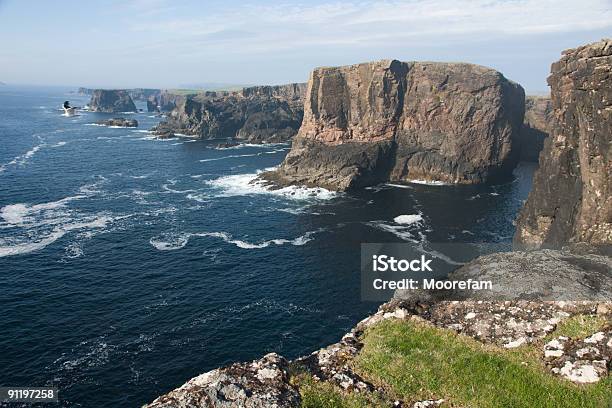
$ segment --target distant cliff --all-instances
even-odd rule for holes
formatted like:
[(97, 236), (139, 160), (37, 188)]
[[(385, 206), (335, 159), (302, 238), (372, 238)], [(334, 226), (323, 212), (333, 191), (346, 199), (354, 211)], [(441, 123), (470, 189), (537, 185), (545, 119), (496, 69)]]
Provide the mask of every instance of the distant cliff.
[(525, 114), (523, 126), (520, 133), (518, 142), (520, 147), (520, 161), (538, 162), (539, 155), (543, 148), (545, 138), (549, 135), (550, 129), (550, 123), (552, 119), (552, 102), (549, 96), (527, 96), (525, 102)]
[[(160, 89), (148, 88), (134, 88), (130, 89), (122, 89), (127, 92), (133, 100), (140, 100), (145, 101), (151, 96), (159, 94), (161, 91)], [(87, 95), (91, 96), (97, 89), (81, 87), (77, 91), (78, 94), (83, 95)]]
[(301, 124), (303, 113), (303, 102), (306, 88), (305, 84), (287, 84), (289, 85), (250, 87), (238, 92), (207, 92), (175, 99), (176, 106), (168, 116), (167, 122), (160, 124), (159, 128), (179, 133), (199, 136), (204, 139), (223, 138), (236, 138), (256, 142), (280, 142), (288, 140), (296, 134)]
[(389, 180), (406, 181), (417, 179), (455, 183), (480, 183), (508, 176), (518, 159), (518, 151), (513, 151), (513, 140), (520, 130), (524, 112), (524, 90), (493, 69), (470, 64), (450, 63), (405, 62), (386, 60), (349, 66), (316, 69), (311, 73), (304, 109), (304, 120), (290, 152), (277, 172), (266, 174), (266, 178), (281, 184), (301, 184), (321, 186), (337, 190), (357, 188)]
[(546, 140), (537, 171), (534, 176), (533, 188), (517, 221), (517, 228), (514, 240), (518, 247), (537, 247), (548, 246), (557, 247), (569, 242), (586, 242), (594, 244), (612, 244), (612, 236), (611, 157), (612, 113), (612, 40), (603, 41), (566, 51), (561, 59), (552, 65), (549, 82), (554, 112), (551, 127), (551, 136)]
[(98, 89), (93, 91), (89, 105), (89, 110), (96, 112), (106, 112), (110, 113), (125, 112), (135, 112), (137, 109), (132, 99), (126, 91), (122, 90), (108, 90)]

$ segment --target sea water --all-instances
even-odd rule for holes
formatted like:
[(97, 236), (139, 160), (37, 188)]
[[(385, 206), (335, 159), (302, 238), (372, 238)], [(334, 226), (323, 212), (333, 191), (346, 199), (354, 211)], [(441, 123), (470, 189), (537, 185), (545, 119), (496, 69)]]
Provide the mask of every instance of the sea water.
[[(252, 183), (260, 172), (280, 164), (290, 145), (242, 145), (225, 149), (215, 148), (221, 141), (204, 141), (188, 138), (157, 140), (146, 131), (160, 120), (150, 113), (110, 114), (80, 112), (80, 116), (64, 117), (60, 108), (64, 100), (83, 107), (88, 99), (59, 88), (9, 87), (0, 87), (0, 365), (0, 386), (58, 386), (61, 406), (88, 407), (140, 406), (205, 371), (236, 361), (256, 359), (272, 350), (292, 359), (339, 340), (354, 324), (376, 309), (379, 304), (360, 301), (360, 244), (366, 242), (406, 242), (424, 249), (433, 242), (490, 242), (509, 247), (514, 229), (513, 221), (530, 188), (533, 165), (520, 165), (512, 182), (496, 186), (457, 186), (414, 184), (383, 184), (351, 194), (340, 194), (323, 189), (292, 187), (272, 191), (260, 183)], [(118, 116), (138, 119), (138, 129), (91, 126), (95, 121)]]

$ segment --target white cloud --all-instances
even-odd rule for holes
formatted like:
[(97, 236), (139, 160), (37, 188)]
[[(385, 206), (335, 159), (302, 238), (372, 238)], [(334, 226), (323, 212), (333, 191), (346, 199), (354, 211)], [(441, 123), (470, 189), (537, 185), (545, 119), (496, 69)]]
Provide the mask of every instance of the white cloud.
[(423, 41), (460, 39), (464, 41), (484, 35), (488, 37), (515, 35), (533, 35), (551, 33), (561, 33), (612, 28), (612, 6), (609, 0), (469, 0), (388, 0), (384, 1), (340, 1), (314, 5), (304, 4), (244, 5), (206, 11), (203, 16), (191, 17), (177, 16), (145, 20), (131, 25), (133, 31), (154, 31), (169, 39), (178, 39), (189, 42), (184, 46), (199, 46), (200, 50), (223, 49), (229, 52), (267, 52), (319, 46), (370, 46), (378, 44), (390, 45), (408, 40)]

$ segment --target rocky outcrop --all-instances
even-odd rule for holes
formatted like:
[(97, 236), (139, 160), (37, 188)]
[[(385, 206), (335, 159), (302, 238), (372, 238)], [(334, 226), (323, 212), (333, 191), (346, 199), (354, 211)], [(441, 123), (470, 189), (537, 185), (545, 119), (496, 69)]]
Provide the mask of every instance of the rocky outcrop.
[(545, 138), (549, 135), (549, 129), (552, 118), (552, 102), (549, 96), (527, 96), (525, 102), (525, 115), (523, 125), (519, 136), (518, 143), (520, 150), (520, 160), (530, 162), (538, 162), (539, 155), (543, 148)]
[(520, 130), (524, 111), (524, 90), (493, 69), (470, 64), (386, 61), (331, 68), (318, 68), (311, 73), (304, 109), (304, 120), (290, 152), (278, 170), (263, 176), (280, 184), (301, 184), (321, 186), (338, 190), (346, 190), (389, 180), (404, 181), (419, 179), (452, 183), (476, 183), (492, 181), (508, 176), (518, 159), (518, 152), (513, 147), (513, 140)]
[[(421, 325), (446, 329), (471, 337), (483, 343), (509, 349), (529, 344), (538, 344), (563, 321), (576, 316), (612, 319), (612, 303), (606, 302), (476, 301), (454, 302), (409, 302), (399, 299), (394, 299), (380, 307), (376, 313), (362, 320), (338, 342), (289, 362), (273, 353), (250, 363), (238, 363), (202, 374), (190, 380), (182, 386), (158, 398), (142, 408), (231, 407), (298, 407), (301, 403), (299, 391), (291, 380), (291, 372), (307, 372), (313, 379), (335, 385), (345, 392), (385, 395), (389, 392), (380, 384), (371, 383), (356, 371), (354, 362), (363, 348), (363, 335), (369, 328), (386, 320), (412, 321)], [(612, 348), (612, 331), (608, 328), (581, 339), (562, 338), (560, 344), (549, 342), (543, 347), (542, 358), (552, 372), (577, 383), (594, 382), (608, 375)], [(411, 402), (395, 400), (393, 407), (423, 407), (440, 406), (444, 399)]]
[[(161, 91), (160, 89), (146, 88), (135, 88), (131, 89), (124, 89), (130, 96), (133, 100), (137, 100), (146, 101), (149, 97), (154, 96), (160, 93)], [(78, 94), (91, 96), (96, 89), (80, 87), (77, 91)]]
[(169, 112), (176, 108), (180, 101), (183, 101), (187, 96), (167, 91), (162, 91), (154, 95), (151, 95), (147, 100), (147, 112)]
[(118, 127), (138, 127), (138, 122), (136, 119), (116, 118), (111, 118), (113, 119), (103, 120), (97, 121), (96, 124), (99, 125)]
[(599, 42), (566, 51), (561, 59), (552, 65), (551, 74), (548, 79), (554, 112), (551, 127), (551, 135), (546, 141), (528, 199), (518, 218), (514, 241), (517, 248), (558, 247), (568, 242), (588, 242), (594, 244), (612, 244), (612, 187), (611, 182), (612, 166), (611, 162), (612, 106), (612, 39)]
[(98, 89), (93, 91), (89, 105), (89, 109), (94, 112), (105, 112), (109, 113), (128, 112), (135, 112), (137, 109), (132, 99), (126, 91), (122, 90), (108, 90)]
[(235, 138), (255, 143), (264, 142), (282, 142), (290, 139), (297, 131), (301, 123), (303, 114), (303, 100), (305, 89), (305, 84), (291, 84), (278, 86), (268, 86), (245, 88), (239, 92), (208, 92), (187, 96), (176, 101), (176, 107), (168, 116), (167, 122), (163, 125), (177, 133), (196, 135), (204, 139), (225, 138)]
[(562, 250), (543, 249), (530, 251), (518, 251), (492, 254), (479, 257), (451, 273), (448, 279), (465, 281), (469, 279), (492, 282), (492, 290), (466, 290), (443, 294), (439, 292), (435, 295), (459, 300), (463, 299), (478, 300), (536, 300), (546, 301), (555, 300), (562, 301), (573, 300), (590, 301), (597, 300), (601, 301), (612, 299), (612, 259), (609, 253), (599, 253), (592, 248), (568, 247)]
[(160, 397), (142, 408), (186, 408), (190, 407), (229, 408), (235, 407), (256, 408), (266, 408), (275, 407), (279, 408), (300, 407), (300, 394), (289, 382), (288, 369), (288, 361), (276, 354), (271, 353), (258, 360), (248, 363), (237, 363), (227, 367), (210, 371), (192, 379), (179, 388)]

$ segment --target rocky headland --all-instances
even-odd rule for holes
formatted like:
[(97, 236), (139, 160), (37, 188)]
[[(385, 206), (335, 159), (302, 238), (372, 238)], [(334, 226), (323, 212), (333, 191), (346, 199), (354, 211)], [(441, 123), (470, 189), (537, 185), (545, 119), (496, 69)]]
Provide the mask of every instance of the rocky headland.
[(166, 120), (153, 129), (153, 133), (164, 136), (174, 133), (196, 136), (204, 139), (233, 138), (254, 143), (284, 142), (292, 138), (297, 132), (302, 121), (305, 84), (289, 84), (277, 86), (261, 86), (245, 88), (238, 92), (205, 92), (178, 98), (173, 101), (176, 105), (168, 115)]
[[(160, 89), (148, 88), (132, 88), (130, 89), (123, 89), (123, 91), (127, 92), (133, 100), (146, 101), (150, 97), (158, 94), (162, 92)], [(78, 95), (84, 95), (91, 96), (98, 89), (92, 88), (79, 87), (77, 91)]]
[(517, 247), (533, 248), (546, 247), (558, 247), (569, 242), (586, 242), (594, 244), (612, 244), (612, 187), (611, 183), (612, 159), (612, 40), (604, 40), (596, 43), (565, 51), (562, 58), (552, 65), (548, 82), (551, 88), (551, 98), (554, 111), (550, 125), (551, 136), (546, 140), (544, 148), (528, 199), (518, 218), (514, 242)]
[(290, 152), (278, 170), (263, 177), (280, 184), (302, 184), (338, 190), (348, 190), (388, 181), (401, 181), (419, 180), (469, 184), (494, 181), (508, 177), (518, 160), (518, 149), (513, 145), (521, 129), (524, 113), (524, 92), (521, 86), (509, 80), (495, 70), (477, 65), (456, 63), (402, 62), (394, 59), (348, 66), (314, 69), (309, 80), (304, 109), (304, 120)]
[(97, 89), (93, 91), (89, 105), (89, 110), (96, 112), (116, 113), (125, 112), (135, 112), (137, 109), (132, 99), (126, 90), (111, 90)]
[[(337, 342), (291, 362), (274, 353), (249, 363), (239, 363), (205, 373), (150, 403), (147, 408), (194, 407), (276, 407), (320, 406), (388, 406), (417, 408), (443, 406), (606, 406), (612, 398), (610, 372), (612, 357), (612, 283), (609, 164), (612, 41), (606, 40), (564, 52), (563, 58), (553, 65), (550, 79), (553, 118), (529, 199), (518, 219), (515, 244), (532, 250), (492, 254), (477, 258), (451, 274), (450, 278), (490, 278), (502, 289), (482, 297), (465, 296), (462, 302), (399, 292)], [(504, 160), (512, 160), (512, 139), (522, 123), (521, 101), (518, 114), (502, 103), (504, 92), (520, 97), (523, 91), (494, 73), (488, 88), (497, 104), (468, 114), (476, 123), (457, 122), (453, 112), (464, 104), (445, 97), (444, 106), (422, 111), (418, 97), (410, 98), (418, 115), (414, 118), (405, 114), (405, 98), (408, 89), (416, 88), (416, 95), (427, 95), (454, 82), (421, 81), (402, 90), (403, 64), (396, 61), (314, 71), (309, 86), (304, 122), (290, 155), (279, 171), (278, 178), (344, 189), (380, 181), (375, 172), (400, 150), (403, 136), (424, 144), (413, 124), (423, 124), (427, 137), (448, 142), (450, 135), (471, 135), (490, 142), (488, 158), (503, 167)], [(418, 176), (457, 181), (457, 170), (443, 174), (437, 161), (431, 158), (430, 174)], [(409, 177), (410, 163), (417, 150), (403, 163)], [(438, 108), (438, 121), (424, 120)], [(489, 131), (479, 136), (469, 133), (472, 128)], [(481, 168), (480, 177), (491, 174), (491, 167)], [(393, 174), (398, 159), (394, 159), (387, 175)], [(441, 132), (440, 127), (448, 125), (448, 135)], [(429, 142), (441, 150), (444, 143)], [(484, 91), (476, 86), (470, 95)], [(479, 72), (492, 72), (478, 66)]]

